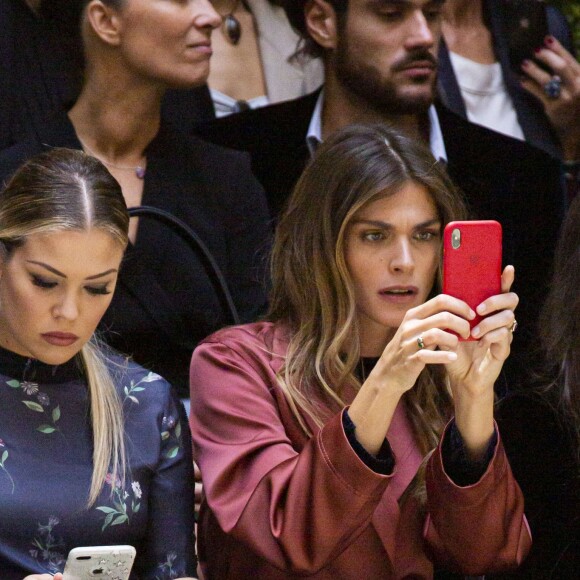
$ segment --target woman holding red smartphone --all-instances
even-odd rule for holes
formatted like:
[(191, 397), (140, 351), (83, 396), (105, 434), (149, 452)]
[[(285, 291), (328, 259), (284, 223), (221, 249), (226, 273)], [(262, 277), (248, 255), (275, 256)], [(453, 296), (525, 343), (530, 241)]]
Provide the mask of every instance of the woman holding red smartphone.
[[(202, 568), (209, 578), (284, 579), (303, 574), (315, 579), (432, 578), (435, 566), (475, 575), (519, 564), (530, 546), (521, 493), (512, 475), (493, 418), (494, 383), (510, 350), (517, 296), (509, 291), (515, 274), (510, 265), (501, 274), (501, 292), (477, 306), (477, 313), (488, 315), (471, 331), (469, 321), (477, 315), (464, 301), (439, 293), (442, 231), (448, 222), (464, 217), (463, 203), (446, 175), (425, 148), (384, 127), (351, 126), (324, 143), (298, 183), (277, 231), (272, 260), (273, 288), (267, 321), (222, 330), (207, 339), (194, 351), (191, 368), (192, 436), (203, 479), (205, 498), (201, 506), (198, 545)], [(476, 338), (477, 342), (460, 342), (458, 336)]]

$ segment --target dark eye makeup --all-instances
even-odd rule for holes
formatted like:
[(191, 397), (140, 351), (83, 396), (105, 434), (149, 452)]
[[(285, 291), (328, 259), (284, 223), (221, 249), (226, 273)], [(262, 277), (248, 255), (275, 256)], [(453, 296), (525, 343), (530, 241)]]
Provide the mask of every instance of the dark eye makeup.
[[(40, 288), (48, 290), (56, 287), (58, 283), (48, 281), (37, 275), (31, 274), (32, 284)], [(108, 288), (107, 284), (99, 286), (85, 286), (85, 289), (89, 294), (94, 296), (111, 294), (111, 292)]]

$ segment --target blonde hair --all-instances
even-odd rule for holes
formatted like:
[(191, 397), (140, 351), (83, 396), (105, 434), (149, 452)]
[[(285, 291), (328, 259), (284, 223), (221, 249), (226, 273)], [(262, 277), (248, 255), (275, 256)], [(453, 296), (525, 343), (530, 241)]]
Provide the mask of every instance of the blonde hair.
[[(354, 215), (363, 207), (379, 198), (395, 194), (407, 183), (414, 182), (424, 186), (433, 199), (442, 224), (465, 217), (465, 209), (461, 198), (445, 172), (426, 148), (384, 126), (353, 125), (337, 133), (320, 147), (297, 184), (277, 228), (271, 262), (272, 284), (269, 319), (289, 325), (291, 336), (285, 362), (279, 373), (279, 383), (298, 423), (306, 434), (311, 436), (305, 417), (321, 428), (331, 414), (345, 406), (344, 391), (348, 386), (359, 390), (361, 383), (354, 373), (360, 359), (358, 320), (353, 284), (345, 259), (345, 233)], [(432, 364), (422, 372), (414, 388), (407, 392), (403, 399), (422, 452), (426, 453), (436, 445), (451, 409), (451, 400), (444, 369)], [(432, 294), (438, 293), (440, 286), (436, 279)]]
[[(66, 231), (85, 231), (92, 228), (105, 231), (125, 249), (128, 242), (129, 217), (120, 186), (100, 162), (82, 152), (65, 149), (53, 149), (30, 160), (17, 171), (0, 194), (0, 242), (8, 260), (12, 251), (25, 243), (28, 236)], [(114, 480), (124, 482), (126, 469), (123, 411), (104, 351), (94, 336), (78, 353), (88, 383), (93, 435), (93, 472), (87, 505), (93, 505), (103, 488), (107, 474), (110, 469)]]

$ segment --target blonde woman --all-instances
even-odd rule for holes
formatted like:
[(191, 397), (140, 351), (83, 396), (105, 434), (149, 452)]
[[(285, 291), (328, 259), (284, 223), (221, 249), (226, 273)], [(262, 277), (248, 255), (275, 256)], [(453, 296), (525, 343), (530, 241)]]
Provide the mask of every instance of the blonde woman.
[(205, 495), (200, 514), (199, 553), (206, 578), (290, 579), (302, 574), (314, 579), (432, 578), (435, 565), (473, 575), (516, 565), (524, 558), (530, 544), (520, 490), (514, 480), (493, 419), (494, 383), (510, 350), (517, 296), (510, 292), (515, 270), (508, 265), (502, 275), (502, 293), (478, 305), (478, 312), (490, 315), (471, 331), (477, 342), (460, 342), (450, 330), (467, 339), (470, 319), (475, 315), (464, 302), (438, 293), (442, 229), (449, 220), (463, 216), (463, 204), (443, 171), (425, 148), (383, 127), (354, 126), (338, 133), (322, 146), (300, 180), (278, 228), (273, 251), (271, 308), (266, 321), (222, 330), (203, 342), (194, 352), (191, 369), (192, 432), (195, 453), (201, 469)]
[(193, 479), (191, 451), (181, 409), (166, 381), (125, 359), (100, 347), (93, 333), (111, 300), (128, 238), (129, 218), (120, 187), (100, 162), (78, 151), (57, 149), (32, 159), (18, 171), (0, 194), (0, 505), (0, 569), (3, 580), (60, 578), (69, 549), (79, 546), (129, 544), (137, 549), (135, 572), (140, 579), (189, 577), (195, 573), (193, 542)]

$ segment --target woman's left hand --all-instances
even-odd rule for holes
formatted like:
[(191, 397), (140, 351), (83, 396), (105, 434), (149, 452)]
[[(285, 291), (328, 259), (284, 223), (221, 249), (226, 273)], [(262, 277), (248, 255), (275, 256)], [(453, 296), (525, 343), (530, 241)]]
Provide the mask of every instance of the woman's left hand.
[[(531, 60), (526, 60), (522, 65), (522, 70), (525, 76), (521, 83), (523, 88), (540, 100), (544, 107), (546, 114), (559, 137), (561, 142), (565, 159), (577, 161), (580, 157), (580, 65), (571, 53), (566, 50), (556, 38), (548, 36), (545, 41), (545, 45), (535, 53), (534, 58), (543, 63), (552, 71), (552, 75), (541, 68)], [(555, 74), (560, 80), (560, 90), (558, 96), (549, 96), (546, 92), (546, 86)]]
[(515, 318), (514, 311), (518, 303), (518, 296), (510, 290), (514, 280), (514, 266), (507, 266), (504, 270), (501, 277), (501, 294), (489, 298), (477, 307), (478, 314), (487, 315), (477, 326), (473, 328), (471, 334), (478, 341), (470, 341), (460, 342), (457, 349), (458, 357), (456, 361), (448, 364), (447, 368), (452, 387), (456, 385), (461, 385), (461, 391), (471, 396), (475, 397), (491, 388), (499, 375), (504, 362), (508, 357), (513, 336), (512, 329)]
[(488, 442), (493, 432), (494, 385), (503, 365), (509, 354), (512, 341), (515, 319), (514, 311), (518, 303), (518, 296), (510, 290), (514, 280), (514, 266), (506, 266), (501, 277), (501, 294), (489, 298), (480, 304), (476, 309), (479, 315), (487, 315), (472, 331), (472, 335), (478, 342), (460, 342), (457, 349), (458, 359), (446, 365), (453, 395), (456, 424), (462, 436), (467, 452), (475, 459), (480, 458), (487, 448)]

